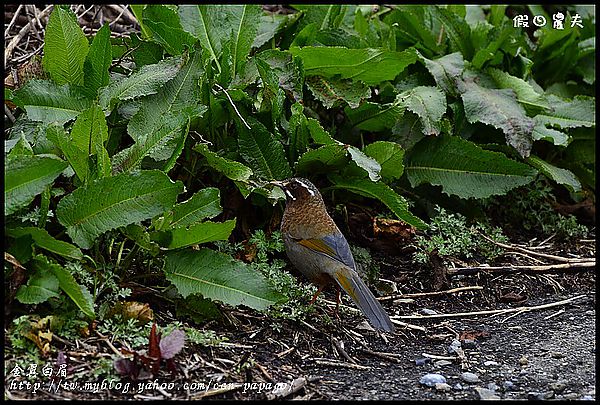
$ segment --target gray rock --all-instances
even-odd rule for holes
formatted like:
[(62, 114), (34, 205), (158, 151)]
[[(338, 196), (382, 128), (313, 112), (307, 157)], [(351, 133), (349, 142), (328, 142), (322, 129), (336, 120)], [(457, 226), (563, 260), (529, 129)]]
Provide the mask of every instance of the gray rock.
[(491, 390), (496, 391), (499, 389), (499, 386), (493, 382), (489, 383), (487, 388)]
[(580, 396), (580, 394), (576, 393), (568, 393), (563, 395), (563, 398), (567, 400), (574, 400), (579, 398)]
[(464, 381), (468, 383), (476, 383), (480, 381), (479, 377), (475, 374), (470, 372), (465, 372), (460, 375), (460, 378)]
[(527, 357), (523, 356), (519, 359), (519, 361), (520, 365), (524, 365), (523, 366), (528, 364), (528, 360)]
[(551, 352), (551, 357), (556, 359), (560, 359), (565, 357), (565, 354), (564, 354), (560, 352)]
[(471, 339), (464, 339), (462, 342), (462, 347), (465, 349), (472, 349), (476, 348), (476, 344), (475, 340)]
[(453, 389), (458, 391), (463, 390), (463, 386), (459, 383), (456, 383), (453, 387)]
[(455, 339), (453, 339), (453, 340), (448, 348), (448, 352), (452, 354), (457, 352), (456, 351), (456, 350), (461, 348), (461, 343), (459, 340)]
[(590, 401), (591, 401), (595, 399), (591, 396), (589, 395), (585, 395), (580, 399)]
[(431, 359), (429, 358), (421, 358), (419, 359), (415, 359), (415, 363), (417, 366), (421, 366), (427, 364), (431, 362)]
[(568, 385), (564, 382), (560, 381), (556, 382), (549, 385), (549, 388), (555, 392), (555, 393), (559, 394), (563, 392), (567, 386)]
[(495, 361), (488, 360), (490, 361), (484, 361), (484, 366), (497, 366), (500, 364)]
[(507, 391), (513, 390), (514, 386), (514, 383), (510, 381), (505, 381), (503, 384), (503, 388)]
[(446, 360), (439, 360), (434, 362), (434, 365), (440, 367), (448, 366), (454, 364), (450, 361)]
[(495, 391), (480, 387), (475, 387), (475, 390), (480, 400), (499, 400), (502, 398), (498, 395), (497, 395)]
[(420, 384), (425, 385), (430, 387), (434, 387), (436, 383), (446, 383), (446, 379), (443, 375), (433, 373), (429, 373), (420, 378)]
[(451, 386), (449, 384), (445, 383), (437, 383), (435, 384), (435, 388), (437, 391), (441, 391), (446, 392), (451, 390)]
[(423, 315), (434, 315), (438, 314), (437, 311), (426, 308), (423, 308), (419, 310), (419, 313)]

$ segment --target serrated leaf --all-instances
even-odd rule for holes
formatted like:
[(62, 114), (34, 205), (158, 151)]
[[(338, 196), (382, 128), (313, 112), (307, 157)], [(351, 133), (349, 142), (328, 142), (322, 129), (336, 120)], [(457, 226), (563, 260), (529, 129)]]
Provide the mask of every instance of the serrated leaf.
[(239, 134), (238, 139), (239, 150), (240, 154), (248, 164), (256, 175), (262, 178), (270, 180), (275, 179), (281, 180), (291, 177), (291, 170), (288, 162), (286, 158), (283, 146), (267, 129), (262, 123), (252, 117), (247, 117), (246, 120), (252, 129), (249, 129), (237, 121)]
[(207, 298), (220, 301), (226, 304), (234, 306), (244, 305), (257, 310), (263, 310), (276, 303), (283, 301), (285, 298), (275, 291), (268, 283), (261, 274), (253, 270), (243, 262), (238, 261), (227, 255), (204, 248), (197, 251), (191, 250), (185, 250), (168, 253), (165, 258), (164, 270), (167, 280), (171, 281), (184, 297), (198, 293)]
[(318, 75), (328, 78), (338, 75), (343, 79), (349, 79), (361, 81), (368, 85), (376, 85), (387, 80), (392, 80), (408, 66), (416, 61), (417, 57), (413, 48), (400, 52), (395, 52), (372, 48), (352, 49), (337, 47), (293, 47), (289, 50), (293, 55), (301, 58), (306, 76)]
[(445, 94), (438, 87), (419, 86), (410, 90), (404, 91), (397, 96), (398, 104), (418, 115), (422, 124), (422, 128), (423, 132), (426, 136), (431, 135), (439, 135), (441, 128), (441, 120), (443, 115), (446, 111), (447, 107)]
[(208, 187), (197, 192), (189, 199), (181, 203), (176, 204), (172, 209), (173, 215), (169, 226), (173, 228), (184, 227), (194, 224), (208, 218), (212, 218), (218, 215), (222, 212), (222, 208), (220, 204), (220, 193), (219, 189), (212, 187)]
[(59, 202), (56, 211), (57, 218), (61, 224), (67, 228), (67, 232), (74, 242), (81, 247), (86, 249), (90, 248), (97, 237), (106, 231), (154, 217), (169, 209), (175, 204), (177, 196), (183, 189), (183, 185), (180, 181), (174, 182), (163, 172), (155, 170), (132, 173), (126, 173), (111, 177), (104, 178), (77, 189)]
[(404, 154), (404, 150), (398, 143), (383, 141), (378, 141), (365, 146), (364, 153), (378, 161), (381, 167), (380, 174), (382, 178), (392, 180), (400, 178), (402, 176), (404, 169), (403, 162)]
[(307, 119), (303, 112), (304, 108), (300, 103), (295, 103), (291, 108), (292, 114), (289, 120), (288, 127), (289, 150), (288, 148), (290, 162), (295, 162), (298, 155), (306, 151), (309, 141), (310, 132), (308, 128), (308, 124)]
[(53, 142), (56, 147), (59, 148), (65, 158), (79, 179), (84, 182), (89, 178), (88, 156), (87, 151), (84, 151), (78, 148), (73, 141), (72, 137), (64, 130), (63, 126), (55, 123), (48, 125), (46, 132), (46, 138), (52, 142)]
[(35, 273), (31, 275), (26, 285), (21, 285), (17, 291), (15, 297), (18, 301), (24, 304), (39, 304), (46, 301), (50, 298), (54, 297), (58, 297), (59, 287), (59, 282), (52, 272), (45, 272), (38, 269)]
[(404, 108), (397, 103), (391, 103), (383, 104), (368, 102), (362, 103), (362, 105), (355, 109), (346, 108), (345, 112), (353, 127), (367, 131), (378, 132), (393, 127), (404, 112)]
[(84, 64), (84, 78), (85, 90), (91, 98), (95, 97), (99, 88), (108, 85), (109, 81), (109, 68), (112, 62), (112, 49), (110, 41), (110, 29), (108, 24), (104, 24), (96, 34), (87, 54)]
[(459, 137), (443, 135), (438, 137), (427, 137), (413, 147), (406, 161), (405, 171), (412, 186), (415, 187), (423, 183), (442, 186), (443, 193), (456, 195), (462, 198), (484, 198), (494, 195), (506, 194), (511, 189), (530, 183), (536, 175), (536, 171), (527, 165), (509, 159), (502, 153), (484, 150), (475, 144)]
[(339, 144), (335, 143), (322, 146), (316, 149), (310, 150), (300, 156), (296, 165), (296, 172), (309, 174), (314, 173), (325, 173), (331, 171), (332, 168), (342, 168), (348, 161), (348, 153), (343, 144)]
[(247, 182), (254, 172), (250, 168), (239, 162), (224, 158), (209, 150), (207, 144), (199, 144), (194, 147), (194, 150), (202, 154), (206, 159), (209, 166), (222, 173), (230, 179), (236, 181)]
[(135, 242), (138, 245), (144, 249), (150, 252), (151, 256), (157, 256), (160, 252), (160, 247), (156, 242), (151, 241), (149, 232), (148, 232), (146, 227), (138, 224), (131, 224), (127, 226), (120, 228), (124, 235)]
[(60, 287), (73, 301), (82, 311), (89, 318), (94, 319), (95, 317), (93, 299), (91, 295), (85, 287), (79, 285), (71, 273), (63, 267), (56, 263), (50, 261), (45, 257), (41, 255), (38, 255), (33, 259), (34, 267), (45, 273), (51, 272), (57, 278)]
[(4, 211), (5, 215), (10, 215), (20, 208), (29, 204), (36, 196), (44, 191), (48, 185), (52, 184), (67, 166), (67, 163), (59, 159), (37, 156), (33, 156), (26, 159), (12, 159), (5, 161), (5, 172), (4, 176), (5, 186), (4, 196), (5, 196)]
[[(299, 59), (293, 57), (289, 51), (281, 51), (277, 49), (269, 49), (257, 54), (254, 58), (263, 62), (268, 65), (268, 69), (274, 73), (276, 80), (275, 85), (290, 93), (296, 102), (301, 100), (303, 95), (304, 73)], [(260, 72), (263, 80), (265, 75)]]
[(467, 60), (473, 59), (474, 51), (471, 41), (471, 31), (469, 26), (466, 21), (447, 9), (437, 6), (433, 6), (430, 10), (433, 18), (438, 20), (445, 27), (445, 35), (449, 38), (450, 42), (457, 51), (458, 49)]
[(34, 227), (20, 227), (12, 229), (6, 229), (6, 235), (14, 238), (18, 238), (29, 234), (36, 246), (48, 251), (73, 260), (79, 260), (83, 259), (83, 254), (80, 249), (70, 243), (55, 239), (45, 229)]
[(554, 95), (549, 95), (547, 98), (551, 107), (551, 110), (537, 115), (534, 117), (537, 122), (547, 125), (558, 127), (564, 129), (568, 128), (587, 127), (595, 127), (595, 98), (584, 96), (576, 96), (570, 101), (562, 99)]
[(235, 77), (238, 73), (242, 71), (245, 64), (253, 43), (258, 31), (262, 9), (259, 5), (253, 4), (247, 4), (242, 6), (239, 16), (239, 23), (233, 27), (231, 47), (232, 61), (233, 65), (231, 69), (232, 75)]
[(421, 220), (410, 213), (408, 209), (408, 204), (405, 199), (384, 183), (371, 181), (366, 179), (344, 178), (334, 175), (330, 175), (329, 178), (334, 184), (333, 188), (344, 189), (366, 197), (377, 199), (386, 205), (398, 218), (419, 229), (426, 229), (427, 225)]
[(32, 79), (14, 93), (14, 103), (18, 106), (26, 110), (28, 119), (45, 123), (57, 122), (63, 124), (70, 120), (75, 118), (80, 112), (90, 107), (92, 103), (81, 91), (67, 84), (61, 86), (49, 81), (43, 80)]
[(457, 95), (457, 81), (461, 76), (464, 69), (464, 60), (460, 52), (456, 52), (451, 54), (443, 56), (437, 59), (433, 60), (428, 59), (419, 54), (420, 59), (422, 60), (439, 87), (445, 92), (452, 95)]
[(336, 102), (346, 102), (350, 108), (357, 108), (363, 100), (371, 97), (371, 88), (359, 82), (355, 83), (350, 80), (344, 80), (332, 78), (327, 79), (319, 76), (311, 76), (306, 79), (306, 84), (308, 88), (313, 94), (317, 100), (321, 101), (326, 108), (332, 108)]
[(524, 109), (517, 101), (514, 91), (510, 89), (503, 89), (499, 90), (482, 87), (470, 79), (460, 83), (460, 89), (466, 116), (470, 123), (481, 122), (492, 126), (503, 131), (508, 145), (513, 146), (523, 158), (529, 156), (533, 141), (532, 133), (535, 121), (527, 116)]
[(158, 231), (150, 235), (152, 240), (156, 241), (163, 247), (169, 249), (176, 249), (188, 246), (228, 239), (236, 224), (236, 220), (232, 219), (224, 222), (214, 222), (208, 221), (197, 223), (187, 226), (182, 226), (177, 228), (173, 228), (165, 231)]
[(85, 182), (90, 178), (99, 178), (109, 176), (111, 172), (111, 164), (109, 156), (104, 146), (108, 138), (108, 128), (105, 116), (103, 110), (97, 105), (93, 105), (78, 116), (71, 131), (72, 144), (83, 153), (83, 157), (86, 161), (87, 171), (87, 175), (83, 178), (79, 177)]
[(311, 137), (316, 144), (326, 145), (330, 144), (334, 144), (338, 143), (321, 125), (317, 119), (311, 118), (307, 118), (307, 128), (309, 131)]
[(543, 117), (536, 116), (534, 119), (536, 124), (533, 129), (532, 135), (534, 140), (545, 140), (551, 142), (555, 145), (560, 146), (564, 146), (568, 145), (571, 138), (568, 134), (551, 128), (546, 127), (547, 120)]
[(181, 57), (175, 57), (171, 58), (167, 58), (155, 64), (149, 65), (144, 65), (141, 69), (122, 79), (112, 82), (106, 87), (101, 90), (99, 94), (99, 102), (102, 108), (109, 111), (113, 109), (117, 101), (131, 100), (132, 99), (157, 93), (164, 84), (175, 77), (179, 71), (183, 62)]
[(374, 182), (378, 181), (381, 178), (380, 173), (381, 169), (381, 165), (374, 159), (364, 153), (357, 148), (353, 146), (348, 146), (347, 150), (353, 162), (367, 173), (370, 180)]
[(43, 64), (44, 68), (50, 75), (53, 81), (60, 85), (68, 83), (75, 85), (83, 85), (84, 76), (83, 67), (89, 46), (88, 41), (78, 23), (75, 15), (72, 11), (61, 6), (55, 6), (49, 18), (45, 33)]
[(252, 44), (252, 48), (259, 48), (274, 37), (281, 29), (285, 26), (289, 19), (288, 15), (272, 13), (261, 15), (257, 33)]
[(581, 183), (573, 173), (569, 170), (557, 167), (537, 157), (532, 155), (526, 161), (556, 183), (563, 185), (572, 192), (577, 192), (581, 191)]
[(170, 55), (178, 55), (184, 52), (186, 47), (190, 47), (195, 43), (195, 38), (183, 29), (176, 8), (166, 5), (152, 4), (145, 7), (142, 12), (144, 25), (153, 40), (161, 45)]
[[(6, 159), (20, 158), (18, 157), (33, 156), (34, 154), (33, 149), (27, 140), (23, 131), (21, 131), (18, 139), (8, 154)], [(5, 150), (9, 150), (6, 147), (6, 142), (5, 145)]]
[(494, 68), (489, 68), (487, 72), (499, 88), (511, 88), (515, 93), (518, 101), (529, 111), (537, 111), (549, 109), (550, 105), (543, 94), (537, 93), (530, 84), (519, 78), (511, 75), (501, 70)]

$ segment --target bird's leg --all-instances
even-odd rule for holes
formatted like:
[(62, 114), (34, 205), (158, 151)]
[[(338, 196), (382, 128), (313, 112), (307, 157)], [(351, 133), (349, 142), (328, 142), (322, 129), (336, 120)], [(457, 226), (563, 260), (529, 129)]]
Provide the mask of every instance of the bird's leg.
[(317, 298), (320, 294), (323, 288), (323, 285), (319, 285), (318, 289), (314, 295), (313, 296), (309, 303), (309, 305), (313, 305)]

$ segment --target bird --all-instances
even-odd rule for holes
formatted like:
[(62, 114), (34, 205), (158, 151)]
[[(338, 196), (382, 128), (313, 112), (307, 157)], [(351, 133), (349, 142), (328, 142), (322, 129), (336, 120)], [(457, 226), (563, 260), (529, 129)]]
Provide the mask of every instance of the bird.
[(323, 288), (333, 283), (338, 289), (338, 304), (339, 302), (339, 286), (349, 295), (374, 328), (388, 332), (394, 332), (394, 325), (386, 312), (357, 272), (355, 262), (346, 239), (327, 211), (321, 192), (308, 180), (298, 176), (280, 181), (272, 181), (268, 183), (282, 189), (286, 197), (286, 202), (280, 229), (286, 252), (292, 264), (318, 288), (310, 303), (314, 303)]

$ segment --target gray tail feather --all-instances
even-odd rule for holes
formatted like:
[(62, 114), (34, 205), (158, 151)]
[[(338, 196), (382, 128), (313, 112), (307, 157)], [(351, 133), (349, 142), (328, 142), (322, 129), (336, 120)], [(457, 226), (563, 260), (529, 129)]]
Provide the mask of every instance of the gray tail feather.
[[(336, 277), (334, 277), (338, 283), (350, 296), (358, 307), (369, 320), (375, 328), (389, 332), (394, 332), (395, 328), (387, 313), (380, 303), (376, 299), (359, 275), (354, 271), (348, 269), (341, 274), (345, 280), (341, 281)], [(350, 283), (344, 283), (346, 279)], [(348, 292), (349, 287), (353, 290)]]

